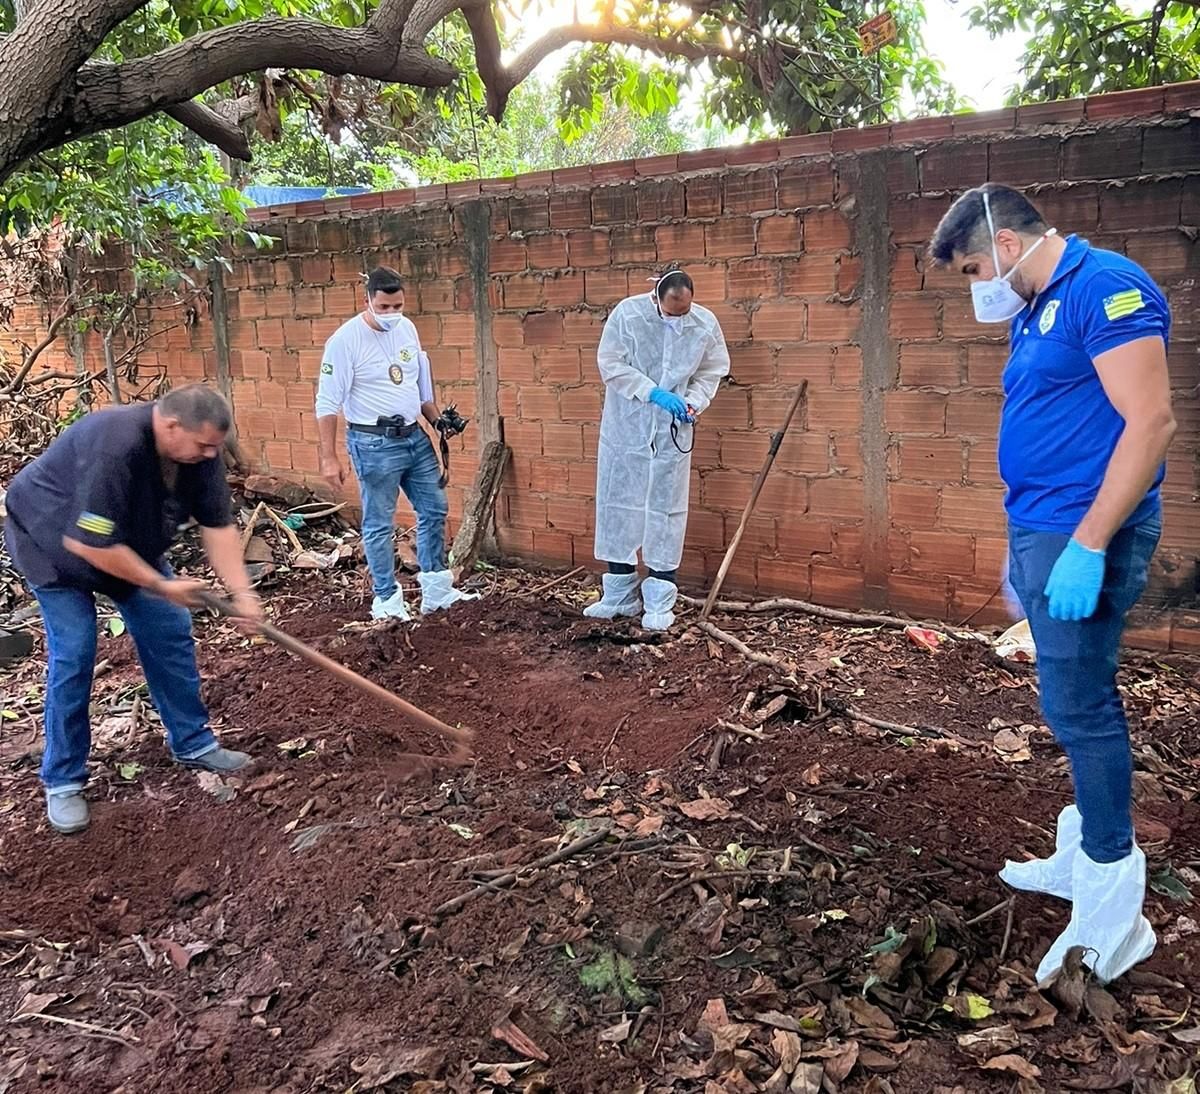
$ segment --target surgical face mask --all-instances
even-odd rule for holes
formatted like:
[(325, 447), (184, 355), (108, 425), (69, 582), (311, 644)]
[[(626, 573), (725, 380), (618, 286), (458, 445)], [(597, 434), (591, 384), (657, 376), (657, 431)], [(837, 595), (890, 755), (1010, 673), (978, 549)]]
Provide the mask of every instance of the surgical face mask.
[(399, 311), (395, 312), (380, 313), (376, 312), (372, 306), (368, 305), (371, 314), (380, 327), (387, 331), (391, 331), (397, 328), (403, 320), (403, 313)]
[(995, 274), (991, 280), (974, 282), (971, 287), (975, 318), (982, 323), (1007, 322), (1021, 312), (1027, 302), (1012, 286), (1009, 281), (1018, 266), (1050, 236), (1056, 233), (1056, 229), (1051, 228), (1027, 251), (1022, 254), (1010, 270), (1003, 275), (999, 274), (1000, 264), (988, 194), (985, 190), (983, 197), (985, 214), (992, 243), (994, 269)]
[(684, 316), (669, 316), (662, 313), (661, 318), (665, 326), (675, 333), (679, 333), (682, 327)]

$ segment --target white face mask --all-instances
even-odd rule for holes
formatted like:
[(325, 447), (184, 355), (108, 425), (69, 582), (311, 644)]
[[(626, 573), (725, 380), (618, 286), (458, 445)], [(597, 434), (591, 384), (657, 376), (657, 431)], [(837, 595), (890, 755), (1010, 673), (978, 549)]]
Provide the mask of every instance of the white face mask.
[(1009, 279), (1021, 263), (1030, 255), (1050, 236), (1056, 234), (1056, 229), (1051, 228), (1027, 251), (1022, 254), (1010, 270), (1001, 276), (999, 272), (999, 260), (988, 194), (985, 190), (983, 197), (985, 213), (992, 242), (993, 258), (995, 274), (991, 280), (974, 282), (971, 286), (974, 310), (977, 321), (984, 323), (1008, 322), (1022, 311), (1027, 302), (1009, 283)]
[(675, 333), (679, 333), (682, 327), (684, 316), (669, 316), (664, 314), (661, 317), (664, 324)]
[(403, 320), (403, 312), (379, 313), (368, 303), (368, 310), (378, 325), (385, 331), (391, 331), (397, 328)]

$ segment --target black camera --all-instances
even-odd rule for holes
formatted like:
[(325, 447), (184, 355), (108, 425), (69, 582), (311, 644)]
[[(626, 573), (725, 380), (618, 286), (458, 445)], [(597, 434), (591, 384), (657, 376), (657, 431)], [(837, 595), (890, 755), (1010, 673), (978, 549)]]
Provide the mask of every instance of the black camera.
[(454, 404), (450, 404), (444, 408), (440, 416), (435, 423), (437, 430), (445, 437), (449, 438), (462, 433), (467, 427), (469, 420), (463, 417), (458, 413)]

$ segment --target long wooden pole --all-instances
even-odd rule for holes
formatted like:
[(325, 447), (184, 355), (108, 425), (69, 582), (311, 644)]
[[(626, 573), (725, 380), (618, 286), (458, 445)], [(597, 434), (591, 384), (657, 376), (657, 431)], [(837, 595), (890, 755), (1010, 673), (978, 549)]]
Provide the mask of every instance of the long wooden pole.
[[(370, 681), (291, 636), (266, 623), (259, 623), (258, 630), (269, 640), (318, 667), (365, 694), (396, 710), (424, 728), (432, 731), (462, 747), (468, 748), (474, 736), (472, 731), (450, 726), (380, 686)], [(231, 604), (211, 593), (201, 593), (199, 599), (202, 605), (228, 617), (236, 617)]]
[(770, 470), (797, 410), (806, 398), (808, 383), (806, 379), (799, 386), (780, 429), (772, 434), (770, 447), (743, 512), (740, 523), (728, 547), (712, 587), (705, 601), (701, 614), (701, 619), (706, 619), (710, 613), (719, 593)]

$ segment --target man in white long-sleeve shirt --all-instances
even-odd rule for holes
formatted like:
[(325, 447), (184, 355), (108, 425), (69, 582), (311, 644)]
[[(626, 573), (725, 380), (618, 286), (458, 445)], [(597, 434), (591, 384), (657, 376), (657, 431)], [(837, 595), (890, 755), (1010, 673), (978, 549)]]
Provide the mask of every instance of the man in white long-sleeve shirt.
[(419, 415), (435, 426), (439, 418), (427, 354), (422, 351), (415, 325), (403, 315), (405, 293), (402, 278), (393, 270), (380, 266), (367, 279), (365, 310), (339, 327), (326, 344), (322, 359), (316, 403), (323, 477), (336, 491), (344, 485), (346, 473), (337, 451), (337, 415), (343, 411), (347, 425), (346, 445), (359, 483), (362, 503), (364, 547), (373, 585), (372, 618), (410, 619), (395, 573), (394, 522), (398, 495), (401, 490), (417, 514), (417, 550), (423, 614), (445, 607), (469, 595), (454, 589), (452, 572), (446, 567), (445, 524), (448, 508), (439, 462), (428, 434), (420, 426)]

